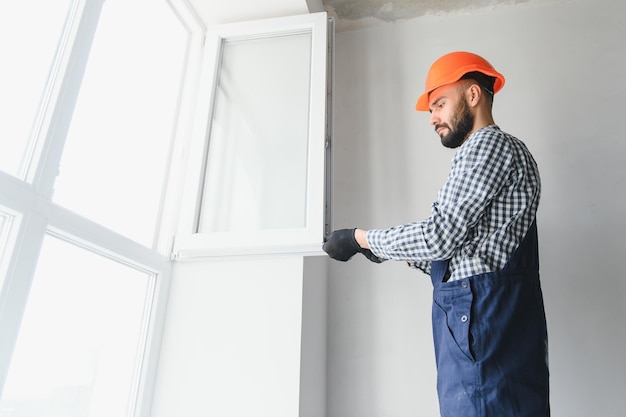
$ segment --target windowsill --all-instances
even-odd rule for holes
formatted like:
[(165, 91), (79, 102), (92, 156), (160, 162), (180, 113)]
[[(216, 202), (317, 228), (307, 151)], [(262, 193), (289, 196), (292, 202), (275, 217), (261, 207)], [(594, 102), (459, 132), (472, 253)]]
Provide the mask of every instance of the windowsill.
[(256, 247), (220, 248), (201, 249), (197, 248), (183, 249), (178, 250), (172, 253), (171, 258), (174, 261), (198, 261), (209, 260), (213, 261), (243, 259), (292, 256), (325, 256), (326, 254), (322, 249), (320, 244), (314, 245), (300, 245), (278, 246)]

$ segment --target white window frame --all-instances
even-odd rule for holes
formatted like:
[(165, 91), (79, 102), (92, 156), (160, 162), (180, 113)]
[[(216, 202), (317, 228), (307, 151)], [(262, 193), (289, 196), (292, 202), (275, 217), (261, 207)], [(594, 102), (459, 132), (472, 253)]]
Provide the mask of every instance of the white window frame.
[(26, 182), (0, 171), (0, 207), (17, 218), (12, 225), (5, 270), (6, 276), (0, 292), (0, 394), (5, 383), (36, 268), (44, 237), (50, 235), (60, 237), (83, 248), (151, 274), (153, 278), (152, 300), (148, 300), (148, 324), (143, 336), (143, 350), (140, 360), (139, 382), (133, 400), (133, 417), (148, 417), (150, 413), (172, 269), (172, 263), (169, 254), (178, 211), (177, 195), (183, 178), (188, 138), (191, 134), (189, 126), (193, 117), (199, 70), (206, 29), (186, 0), (167, 0), (190, 33), (187, 64), (179, 102), (179, 116), (168, 174), (168, 181), (164, 186), (160, 236), (151, 247), (146, 247), (52, 202), (55, 181), (68, 129), (104, 0), (76, 0), (72, 6), (53, 68), (52, 78), (56, 77), (46, 93), (46, 110), (39, 118), (39, 131), (42, 136), (35, 146), (33, 162), (25, 176)]
[[(329, 143), (327, 123), (329, 89), (328, 58), (329, 20), (325, 12), (213, 26), (207, 36), (202, 77), (199, 88), (200, 95), (195, 119), (205, 123), (197, 126), (193, 134), (180, 214), (180, 220), (173, 250), (172, 257), (177, 260), (283, 254), (322, 255), (321, 249), (328, 222), (326, 207), (327, 189), (326, 185), (326, 159)], [(203, 194), (203, 180), (206, 170), (205, 161), (211, 127), (206, 121), (212, 115), (216, 87), (220, 66), (221, 47), (226, 40), (250, 39), (278, 34), (300, 33), (306, 30), (312, 33), (311, 56), (311, 72), (306, 203), (306, 218), (304, 227), (290, 229), (218, 232), (199, 232), (199, 216)]]

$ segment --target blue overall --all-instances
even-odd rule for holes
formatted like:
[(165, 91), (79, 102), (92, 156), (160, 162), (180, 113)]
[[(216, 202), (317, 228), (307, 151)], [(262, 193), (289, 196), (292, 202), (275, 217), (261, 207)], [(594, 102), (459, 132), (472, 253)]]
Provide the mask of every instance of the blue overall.
[(526, 236), (502, 270), (447, 282), (448, 261), (437, 261), (432, 263), (431, 276), (434, 288), (432, 316), (434, 341), (438, 376), (437, 386), (441, 417), (548, 417), (550, 413), (549, 400), (547, 331), (542, 293), (540, 288), (536, 223), (533, 223)]

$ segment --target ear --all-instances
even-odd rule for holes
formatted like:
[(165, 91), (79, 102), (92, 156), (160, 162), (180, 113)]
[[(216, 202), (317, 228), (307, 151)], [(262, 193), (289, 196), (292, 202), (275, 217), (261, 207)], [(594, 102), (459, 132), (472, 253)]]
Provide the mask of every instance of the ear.
[(479, 85), (475, 83), (469, 85), (466, 91), (467, 102), (470, 107), (475, 107), (480, 103), (482, 96), (483, 92)]

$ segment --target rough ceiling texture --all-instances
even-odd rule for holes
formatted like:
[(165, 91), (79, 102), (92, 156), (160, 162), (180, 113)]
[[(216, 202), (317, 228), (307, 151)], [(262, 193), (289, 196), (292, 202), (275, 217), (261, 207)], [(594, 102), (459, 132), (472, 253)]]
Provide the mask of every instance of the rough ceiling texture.
[(411, 19), (425, 15), (438, 15), (453, 12), (470, 12), (474, 10), (503, 5), (513, 5), (522, 3), (539, 2), (548, 0), (425, 0), (322, 0), (325, 10), (335, 18), (337, 31), (357, 29), (387, 22), (394, 22)]

